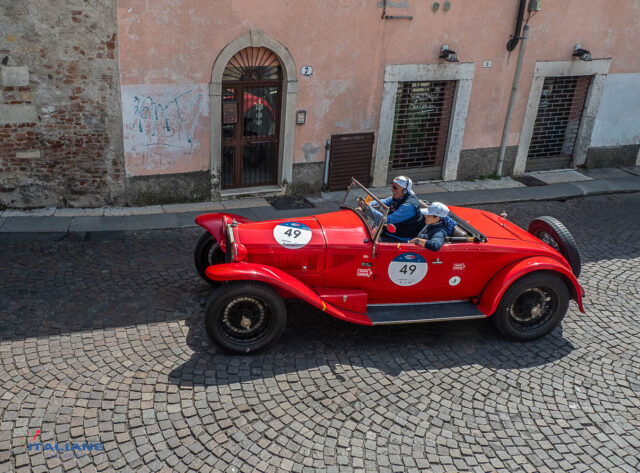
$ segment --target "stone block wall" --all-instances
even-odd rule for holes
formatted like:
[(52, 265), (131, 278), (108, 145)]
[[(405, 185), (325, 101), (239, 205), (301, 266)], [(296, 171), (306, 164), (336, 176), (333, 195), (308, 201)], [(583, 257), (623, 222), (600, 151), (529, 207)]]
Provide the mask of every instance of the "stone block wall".
[(69, 0), (64, 2), (51, 2), (44, 0), (24, 0), (20, 2), (1, 2), (0, 10), (0, 206), (16, 208), (51, 206), (87, 207), (124, 203), (124, 173), (120, 95), (118, 67), (116, 1)]

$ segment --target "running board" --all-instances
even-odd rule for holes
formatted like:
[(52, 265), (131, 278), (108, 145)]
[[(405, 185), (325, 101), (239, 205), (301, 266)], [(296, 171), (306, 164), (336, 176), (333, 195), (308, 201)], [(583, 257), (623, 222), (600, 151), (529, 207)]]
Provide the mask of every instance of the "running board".
[(373, 325), (381, 325), (415, 323), (460, 320), (482, 318), (486, 318), (485, 314), (481, 312), (477, 306), (467, 301), (457, 301), (453, 302), (420, 303), (414, 304), (393, 304), (367, 305), (367, 314)]

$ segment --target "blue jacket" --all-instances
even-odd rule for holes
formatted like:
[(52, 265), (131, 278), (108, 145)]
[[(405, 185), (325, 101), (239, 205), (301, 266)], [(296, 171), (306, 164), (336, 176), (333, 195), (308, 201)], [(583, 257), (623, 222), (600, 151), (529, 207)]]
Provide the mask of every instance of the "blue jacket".
[(454, 220), (449, 217), (443, 217), (439, 222), (429, 225), (425, 225), (423, 229), (420, 232), (417, 238), (426, 239), (425, 248), (426, 248), (432, 251), (438, 251), (444, 243), (445, 237), (450, 235), (457, 224)]
[[(389, 236), (402, 241), (407, 241), (416, 235), (424, 224), (424, 218), (420, 211), (420, 204), (418, 198), (413, 194), (404, 194), (400, 199), (394, 200), (391, 196), (383, 200), (382, 203), (390, 208), (387, 218), (387, 222), (396, 225), (396, 232), (393, 234), (384, 233)], [(378, 223), (383, 214), (373, 207), (378, 204), (373, 200), (371, 207)]]

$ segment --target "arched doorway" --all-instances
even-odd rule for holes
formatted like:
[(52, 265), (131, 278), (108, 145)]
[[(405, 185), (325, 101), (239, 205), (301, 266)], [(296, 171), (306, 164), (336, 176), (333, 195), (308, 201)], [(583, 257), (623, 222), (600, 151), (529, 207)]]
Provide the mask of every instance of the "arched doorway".
[[(210, 87), (211, 151), (211, 197), (215, 199), (221, 196), (271, 192), (278, 193), (288, 188), (291, 182), (293, 165), (294, 125), (296, 101), (298, 86), (296, 66), (291, 53), (280, 43), (261, 30), (251, 30), (248, 34), (232, 41), (220, 52), (213, 65)], [(249, 179), (253, 184), (242, 184), (242, 174), (238, 185), (235, 167), (231, 176), (234, 187), (223, 184), (223, 158), (222, 153), (224, 112), (223, 107), (223, 83), (227, 86), (227, 67), (236, 55), (247, 48), (261, 49), (271, 53), (280, 65), (280, 96), (278, 114), (275, 121), (277, 144), (274, 158), (276, 163), (275, 185), (261, 185), (254, 181), (255, 177)], [(240, 100), (245, 98), (244, 91), (235, 90), (238, 114), (237, 120), (240, 121)], [(242, 154), (237, 154), (237, 144), (234, 153), (234, 162), (242, 158)], [(266, 104), (260, 100), (254, 100), (255, 104), (262, 103), (263, 119)], [(264, 141), (256, 139), (255, 136), (246, 138), (255, 141)], [(250, 102), (252, 97), (248, 97), (245, 102)], [(225, 182), (229, 184), (229, 173)], [(230, 144), (228, 135), (225, 141)], [(232, 159), (227, 155), (228, 162)], [(236, 134), (237, 128), (243, 125), (236, 125)], [(237, 74), (234, 79), (239, 80)], [(252, 77), (250, 73), (246, 78)], [(264, 131), (258, 128), (258, 132)]]
[(269, 49), (262, 47), (248, 47), (235, 54), (225, 67), (222, 84), (222, 126), (221, 143), (222, 147), (221, 184), (222, 189), (273, 185), (277, 184), (277, 173), (279, 142), (279, 131), (282, 90), (282, 68), (278, 59)]

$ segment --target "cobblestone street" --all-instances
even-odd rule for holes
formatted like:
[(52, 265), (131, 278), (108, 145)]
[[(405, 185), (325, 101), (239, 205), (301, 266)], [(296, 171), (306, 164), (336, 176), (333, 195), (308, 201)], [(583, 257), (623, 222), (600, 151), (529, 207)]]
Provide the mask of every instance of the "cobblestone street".
[[(496, 472), (639, 472), (640, 462), (640, 193), (548, 202), (489, 205), (481, 207), (494, 212), (507, 211), (510, 219), (525, 229), (532, 218), (545, 214), (559, 218), (573, 234), (582, 255), (586, 314), (581, 314), (573, 301), (561, 327), (535, 342), (519, 343), (502, 339), (489, 320), (370, 328), (343, 323), (299, 303), (290, 304), (288, 324), (282, 339), (266, 352), (252, 356), (227, 356), (208, 340), (203, 327), (203, 309), (211, 288), (197, 276), (191, 256), (201, 228), (96, 236), (89, 240), (2, 242), (0, 254), (0, 471), (46, 472), (77, 471), (201, 472), (298, 471)], [(70, 442), (102, 444), (104, 450), (56, 452)], [(25, 445), (37, 435), (37, 443), (55, 445), (50, 451), (29, 451)]]

